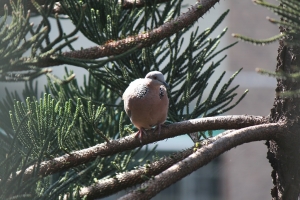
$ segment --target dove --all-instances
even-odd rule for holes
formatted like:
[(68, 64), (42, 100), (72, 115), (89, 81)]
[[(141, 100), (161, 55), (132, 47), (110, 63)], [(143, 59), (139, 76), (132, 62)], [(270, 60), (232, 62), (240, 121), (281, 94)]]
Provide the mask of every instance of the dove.
[(164, 77), (162, 73), (158, 71), (151, 71), (144, 78), (140, 78), (132, 81), (123, 94), (122, 98), (124, 101), (124, 109), (133, 124), (138, 130), (135, 136), (139, 136), (141, 143), (142, 141), (142, 135), (146, 134), (145, 129), (150, 129), (154, 126), (156, 126), (155, 130), (158, 129), (159, 134), (161, 130), (161, 126), (165, 121), (167, 117), (169, 104), (169, 100), (167, 94), (167, 88), (169, 88), (168, 84), (165, 81)]

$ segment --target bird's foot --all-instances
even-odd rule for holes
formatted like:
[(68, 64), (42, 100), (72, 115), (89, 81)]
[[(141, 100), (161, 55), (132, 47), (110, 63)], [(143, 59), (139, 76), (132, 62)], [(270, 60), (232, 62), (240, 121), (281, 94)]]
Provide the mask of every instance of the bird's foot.
[(140, 141), (141, 144), (142, 142), (142, 138), (143, 134), (147, 134), (146, 133), (145, 129), (141, 128), (136, 132), (135, 137), (139, 137)]
[(161, 132), (161, 128), (162, 126), (166, 127), (168, 125), (162, 124), (158, 124), (155, 128), (153, 132), (153, 133), (157, 130), (158, 130), (158, 134), (162, 133)]

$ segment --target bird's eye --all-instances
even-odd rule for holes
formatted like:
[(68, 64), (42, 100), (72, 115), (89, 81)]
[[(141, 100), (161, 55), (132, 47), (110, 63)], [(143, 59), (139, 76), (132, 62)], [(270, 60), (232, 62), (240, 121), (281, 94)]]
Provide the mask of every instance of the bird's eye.
[(157, 79), (156, 75), (155, 77), (154, 75), (154, 79)]

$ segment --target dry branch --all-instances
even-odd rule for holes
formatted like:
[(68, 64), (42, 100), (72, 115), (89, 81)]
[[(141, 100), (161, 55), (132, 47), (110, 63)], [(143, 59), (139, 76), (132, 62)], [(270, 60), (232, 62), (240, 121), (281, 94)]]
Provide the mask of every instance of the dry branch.
[(249, 127), (234, 131), (225, 135), (214, 142), (197, 150), (197, 151), (185, 159), (174, 165), (160, 174), (154, 177), (150, 180), (145, 183), (138, 189), (124, 196), (119, 199), (125, 200), (129, 200), (133, 199), (137, 200), (142, 199), (149, 199), (153, 197), (161, 191), (166, 188), (183, 178), (194, 171), (205, 165), (218, 156), (228, 150), (242, 144), (254, 141), (264, 140), (268, 140), (276, 138), (278, 133), (286, 132), (286, 127), (282, 125), (275, 123), (266, 124)]
[(80, 197), (90, 199), (101, 198), (115, 193), (122, 190), (140, 183), (144, 182), (146, 178), (151, 178), (151, 177), (160, 173), (186, 157), (193, 153), (193, 147), (182, 152), (179, 152), (168, 157), (164, 157), (159, 160), (141, 167), (138, 169), (127, 172), (121, 174), (117, 174), (115, 177), (107, 179), (101, 180), (97, 183), (91, 186), (82, 188), (80, 191)]
[[(210, 117), (190, 120), (179, 122), (163, 127), (160, 134), (155, 133), (151, 130), (148, 130), (146, 135), (143, 138), (143, 144), (147, 144), (165, 139), (192, 132), (209, 130), (230, 129), (236, 129), (261, 124), (268, 123), (268, 119), (260, 116), (252, 116), (235, 115), (231, 116), (226, 116)], [(99, 156), (104, 157), (135, 148), (141, 146), (139, 138), (135, 138), (134, 134), (117, 140), (114, 140), (109, 143), (104, 143), (85, 149), (77, 151), (40, 163), (37, 173), (41, 176), (46, 176), (62, 170), (77, 166), (94, 160)], [(37, 166), (33, 164), (24, 171), (20, 171), (15, 174), (23, 176), (23, 181), (25, 181), (31, 177)]]
[[(138, 169), (116, 175), (115, 177), (102, 180), (90, 186), (81, 188), (80, 193), (79, 192), (81, 198), (93, 199), (98, 198), (102, 198), (115, 193), (122, 190), (133, 186), (137, 184), (145, 182), (145, 178), (150, 178), (153, 176), (157, 175), (173, 165), (178, 162), (184, 159), (193, 153), (194, 148), (190, 148), (181, 152), (178, 152), (168, 157), (164, 157), (159, 160), (141, 167)], [(206, 145), (210, 144), (214, 142), (225, 135), (230, 133), (235, 130), (229, 130), (212, 138), (209, 138), (205, 140), (201, 141), (201, 145)]]
[[(42, 68), (46, 67), (59, 65), (64, 64), (73, 64), (66, 61), (67, 60), (62, 61), (57, 58), (62, 57), (69, 59), (71, 58), (82, 59), (96, 59), (111, 56), (119, 55), (137, 47), (140, 48), (148, 47), (166, 38), (167, 38), (185, 28), (189, 27), (201, 17), (212, 7), (220, 0), (212, 0), (210, 1), (201, 1), (201, 3), (197, 2), (195, 5), (190, 7), (189, 11), (181, 15), (176, 19), (169, 21), (157, 28), (141, 34), (126, 37), (125, 39), (109, 42), (103, 45), (93, 47), (80, 50), (64, 52), (61, 54), (48, 56), (40, 59), (36, 66)], [(25, 60), (28, 58), (24, 58)]]

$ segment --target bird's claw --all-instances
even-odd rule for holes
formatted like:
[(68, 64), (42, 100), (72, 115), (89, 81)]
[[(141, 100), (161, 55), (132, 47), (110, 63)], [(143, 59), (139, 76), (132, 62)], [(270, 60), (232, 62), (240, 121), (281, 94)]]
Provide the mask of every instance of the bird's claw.
[(164, 127), (168, 125), (162, 124), (158, 124), (153, 131), (154, 134), (157, 129), (158, 131), (158, 135), (160, 135), (161, 131), (161, 127), (164, 126)]
[(136, 132), (135, 137), (139, 137), (140, 141), (141, 144), (142, 142), (142, 138), (143, 134), (146, 134), (146, 131), (142, 128), (140, 129)]

